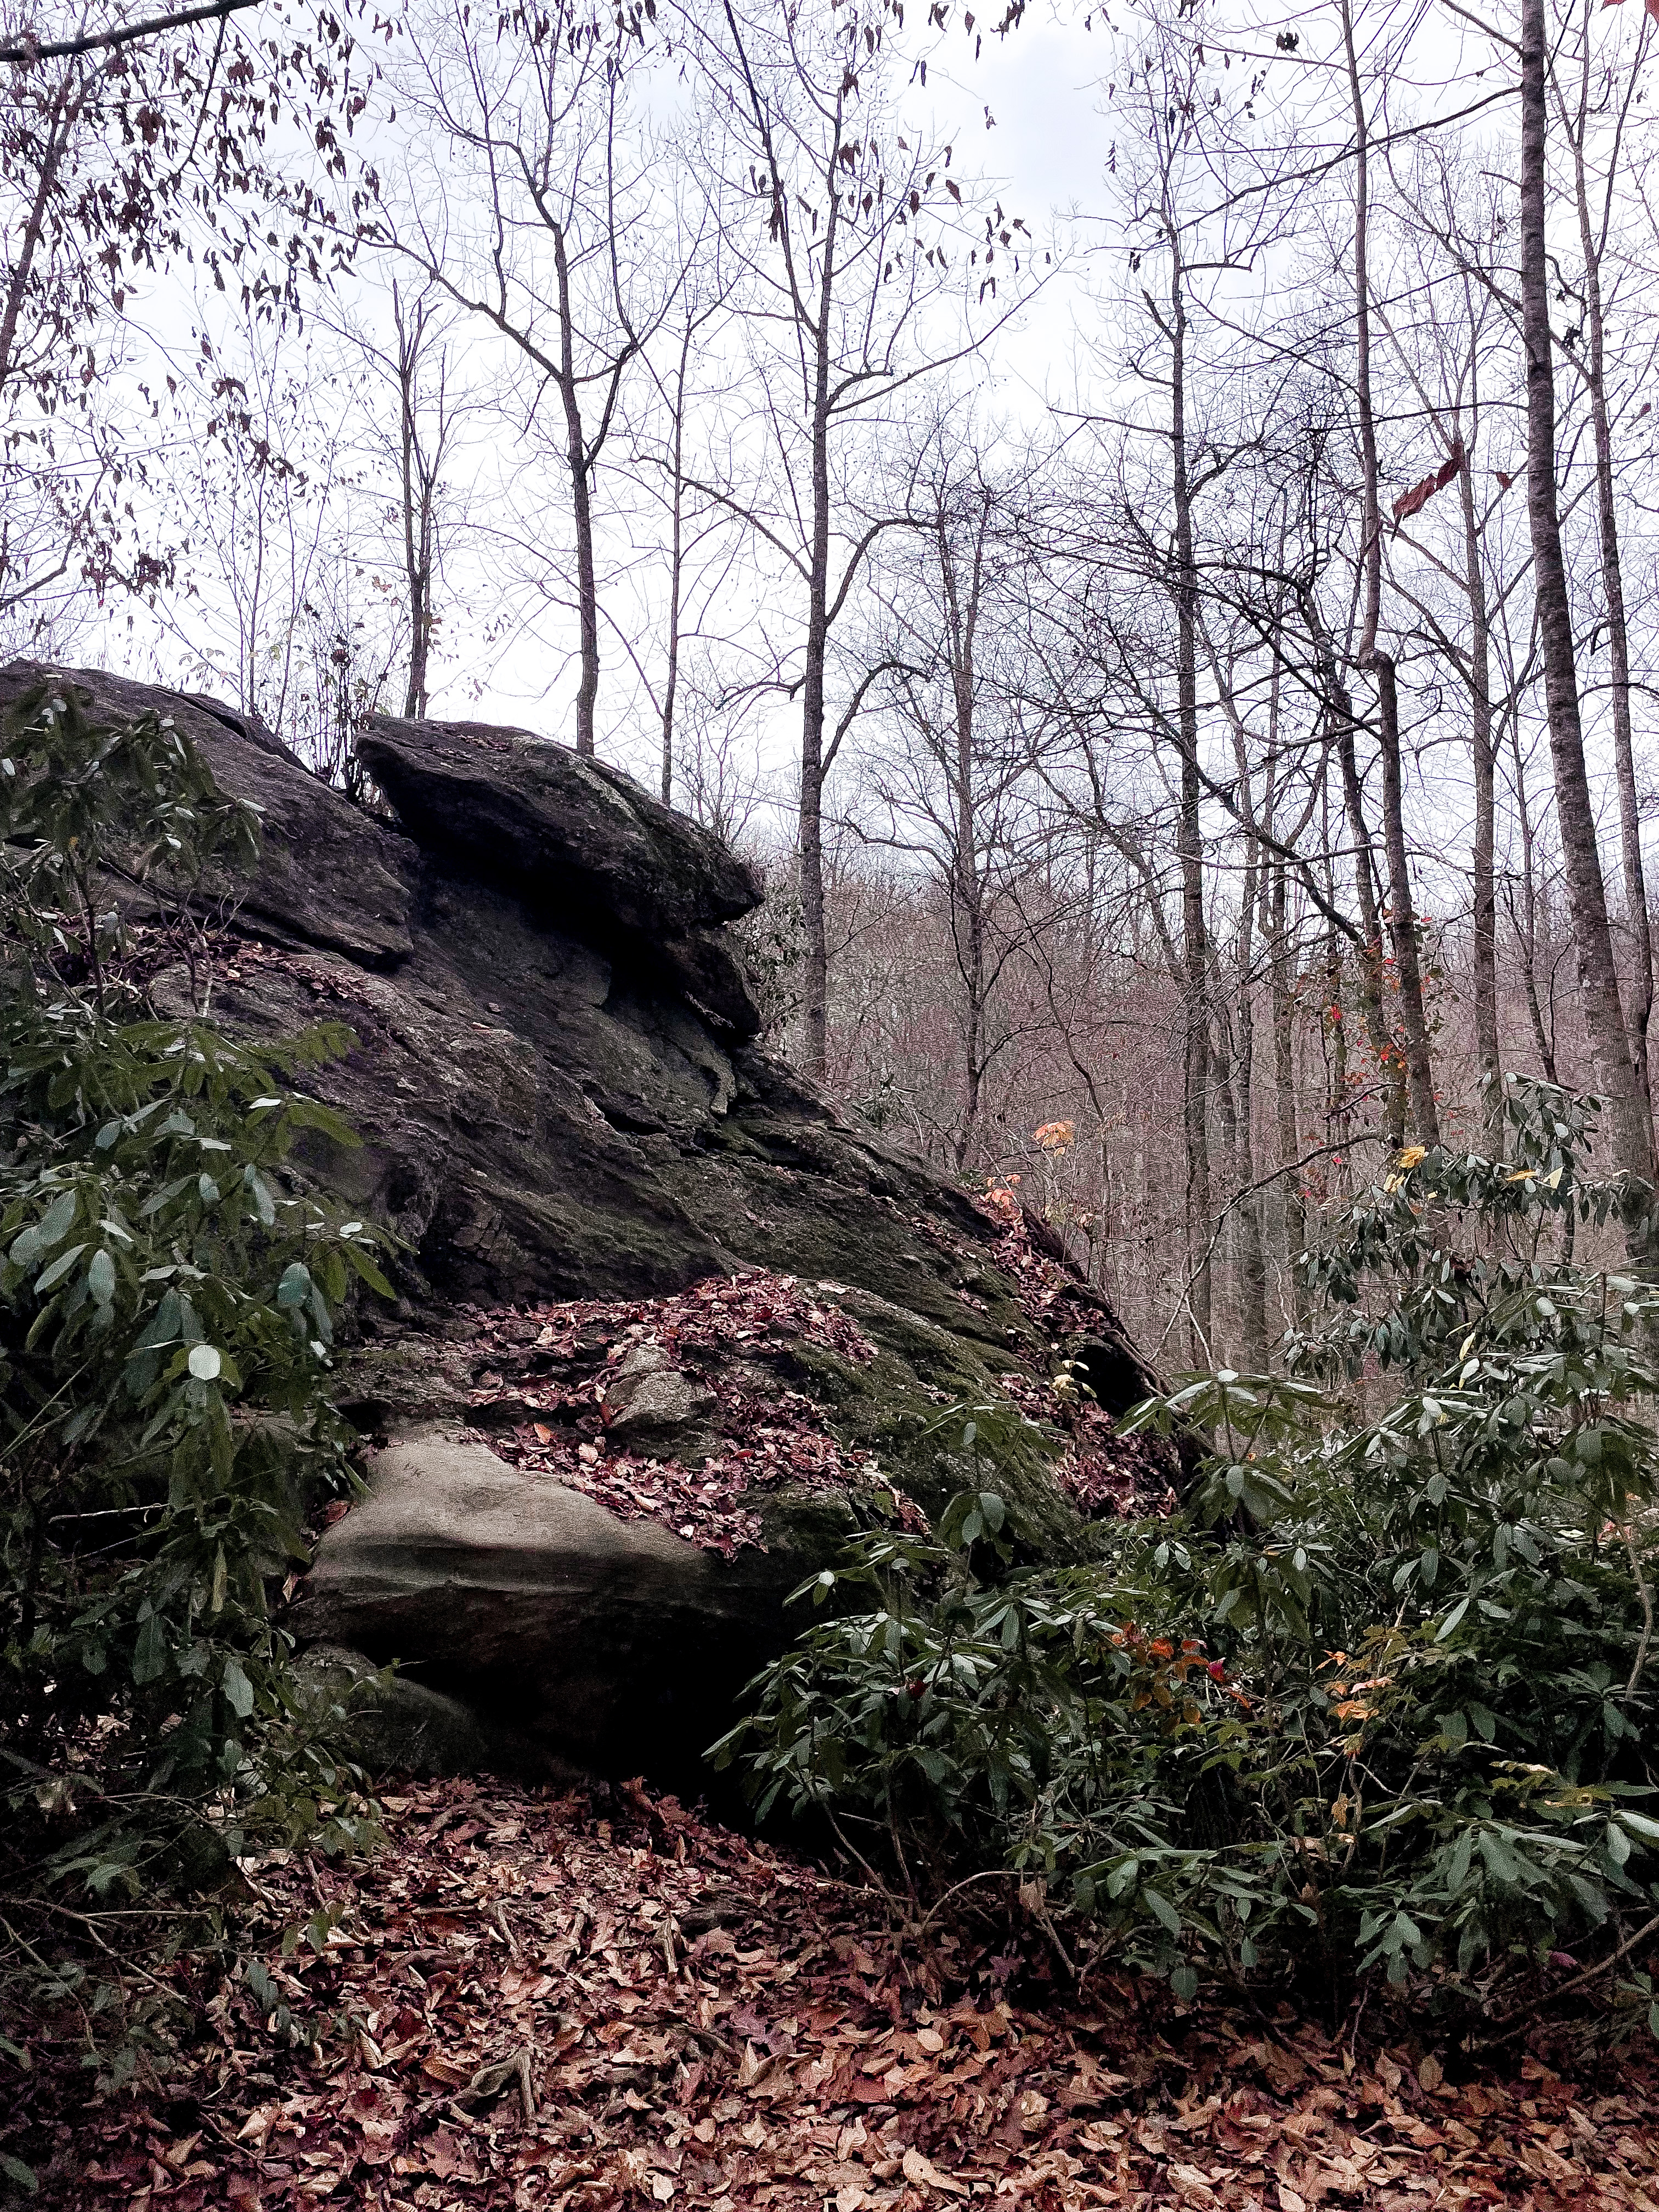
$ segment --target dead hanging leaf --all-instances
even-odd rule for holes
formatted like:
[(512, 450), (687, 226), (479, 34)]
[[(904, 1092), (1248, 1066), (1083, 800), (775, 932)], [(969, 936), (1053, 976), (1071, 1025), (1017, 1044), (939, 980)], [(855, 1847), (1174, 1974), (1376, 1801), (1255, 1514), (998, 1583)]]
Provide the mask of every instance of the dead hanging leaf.
[(1424, 478), (1393, 503), (1392, 514), (1396, 532), (1406, 520), (1422, 510), (1435, 494), (1445, 488), (1454, 480), (1464, 465), (1465, 449), (1461, 435), (1455, 439), (1449, 454), (1437, 471)]

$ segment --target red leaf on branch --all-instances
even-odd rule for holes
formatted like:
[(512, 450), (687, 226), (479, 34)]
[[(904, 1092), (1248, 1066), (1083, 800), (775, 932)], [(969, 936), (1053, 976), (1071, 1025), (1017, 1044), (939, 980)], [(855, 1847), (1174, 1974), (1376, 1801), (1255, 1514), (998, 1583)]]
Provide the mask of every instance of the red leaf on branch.
[[(1450, 453), (1437, 471), (1423, 478), (1393, 503), (1392, 514), (1396, 532), (1407, 519), (1418, 514), (1433, 495), (1453, 481), (1465, 463), (1465, 448), (1461, 436), (1455, 440)], [(1659, 0), (1652, 0), (1652, 4), (1659, 5)]]

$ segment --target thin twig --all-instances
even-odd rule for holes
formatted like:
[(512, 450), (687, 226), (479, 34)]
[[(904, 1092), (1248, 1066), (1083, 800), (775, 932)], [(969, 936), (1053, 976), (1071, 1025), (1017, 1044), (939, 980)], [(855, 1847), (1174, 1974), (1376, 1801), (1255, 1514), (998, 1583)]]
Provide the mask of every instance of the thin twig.
[(823, 1809), (836, 1837), (850, 1855), (864, 1870), (871, 1884), (891, 1908), (896, 1911), (902, 1911), (902, 1900), (896, 1898), (874, 1869), (848, 1838), (833, 1812), (826, 1804)]
[(692, 2019), (683, 2012), (671, 2010), (668, 2015), (707, 2049), (720, 2052), (738, 2064), (741, 2061), (741, 2054), (731, 2042), (715, 2031)]
[(939, 1899), (911, 1931), (918, 1937), (924, 1934), (933, 1919), (955, 1896), (975, 1884), (991, 1880), (1013, 1880), (1018, 1878), (1011, 1869), (991, 1869), (979, 1871), (954, 1884)]
[[(1548, 1993), (1548, 2001), (1553, 2003), (1609, 1972), (1616, 1964), (1644, 1941), (1659, 1931), (1659, 1915), (1656, 1915), (1606, 1959), (1598, 1961)], [(1536, 2015), (1537, 2005), (1529, 2002), (1518, 2015), (1514, 2013), (1504, 2014), (1493, 2025), (1504, 2028), (1512, 2021), (1516, 2023), (1499, 2042), (1528, 2027)]]

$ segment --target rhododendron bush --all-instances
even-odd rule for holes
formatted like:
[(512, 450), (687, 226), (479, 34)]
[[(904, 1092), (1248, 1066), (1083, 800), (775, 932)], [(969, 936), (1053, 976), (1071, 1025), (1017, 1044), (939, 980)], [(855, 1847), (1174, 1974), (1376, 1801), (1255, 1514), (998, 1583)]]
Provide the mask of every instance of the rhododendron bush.
[[(251, 1045), (201, 1018), (157, 1020), (143, 994), (146, 966), (166, 961), (188, 972), (198, 1006), (208, 996), (211, 940), (191, 917), (190, 893), (257, 854), (254, 811), (221, 794), (196, 748), (167, 720), (98, 728), (74, 697), (48, 689), (18, 710), (0, 737), (0, 1869), (13, 1899), (88, 1896), (110, 1908), (216, 1874), (255, 1834), (355, 1839), (369, 1832), (353, 1783), (290, 1665), (292, 1641), (271, 1618), (267, 1587), (302, 1549), (301, 1518), (307, 1498), (348, 1486), (349, 1432), (325, 1395), (334, 1318), (354, 1278), (385, 1291), (373, 1230), (294, 1184), (287, 1157), (301, 1132), (351, 1145), (352, 1132), (294, 1085), (303, 1072), (344, 1052), (350, 1036), (336, 1027)], [(114, 901), (118, 884), (148, 921), (135, 928)], [(10, 1955), (39, 1963), (21, 1938)]]
[(1190, 1996), (1207, 1973), (1282, 1988), (1288, 1975), (1341, 2005), (1370, 1983), (1503, 2027), (1541, 1996), (1589, 1990), (1646, 2008), (1642, 1948), (1659, 1925), (1659, 1812), (1645, 1755), (1652, 1724), (1654, 1291), (1574, 1255), (1651, 1194), (1590, 1172), (1595, 1103), (1511, 1078), (1500, 1159), (1411, 1146), (1302, 1260), (1317, 1317), (1286, 1340), (1282, 1375), (1196, 1375), (1133, 1417), (1129, 1427), (1201, 1437), (1200, 1477), (1172, 1517), (1113, 1524), (1104, 1561), (1060, 1571), (1030, 1565), (996, 1484), (994, 1436), (965, 1419), (963, 1448), (980, 1455), (980, 1480), (927, 1539), (877, 1530), (799, 1594), (820, 1610), (794, 1649), (757, 1681), (752, 1713), (715, 1751), (743, 1764), (758, 1803), (817, 1810), (885, 1877), (926, 1889), (994, 1868), (1024, 1873), (1027, 1893)]

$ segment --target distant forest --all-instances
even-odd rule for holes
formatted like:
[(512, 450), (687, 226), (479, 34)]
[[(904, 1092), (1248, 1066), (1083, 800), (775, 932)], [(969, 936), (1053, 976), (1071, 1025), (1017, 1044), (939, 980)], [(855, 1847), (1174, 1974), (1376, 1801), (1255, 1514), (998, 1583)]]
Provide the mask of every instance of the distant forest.
[(1480, 1144), (1506, 1069), (1601, 1094), (1604, 1164), (1651, 1175), (1654, 958), (1643, 830), (1653, 811), (1655, 201), (1649, 106), (1655, 11), (1627, 0), (1505, 16), (1389, 0), (1238, 12), (1212, 0), (1090, 15), (1098, 176), (1092, 203), (1055, 215), (1038, 179), (992, 177), (994, 134), (945, 134), (940, 116), (979, 117), (1039, 26), (900, 4), (471, 8), (420, 0), (397, 16), (227, 3), (90, 32), (15, 25), (0, 127), (7, 264), (0, 323), (0, 605), (17, 649), (157, 672), (257, 710), (324, 773), (371, 798), (352, 748), (362, 714), (496, 712), (616, 762), (764, 859), (774, 890), (750, 935), (776, 1041), (804, 1070), (979, 1188), (1016, 1194), (1054, 1227), (1152, 1346), (1262, 1369), (1297, 1301), (1291, 1266), (1313, 1218), (1411, 1142)]

